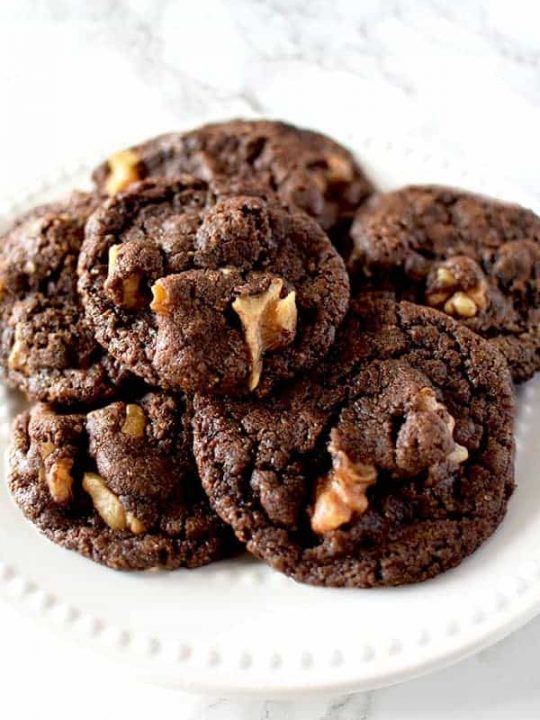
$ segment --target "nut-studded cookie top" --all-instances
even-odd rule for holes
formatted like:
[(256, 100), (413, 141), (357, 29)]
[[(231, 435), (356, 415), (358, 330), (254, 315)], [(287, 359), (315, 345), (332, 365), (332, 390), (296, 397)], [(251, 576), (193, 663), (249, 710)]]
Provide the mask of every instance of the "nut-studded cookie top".
[(442, 313), (404, 302), (396, 304), (389, 294), (366, 294), (356, 299), (328, 358), (317, 370), (264, 402), (198, 397), (194, 400), (194, 449), (203, 484), (214, 507), (253, 553), (297, 580), (321, 585), (354, 586), (396, 585), (424, 580), (456, 565), (493, 532), (503, 516), (513, 485), (513, 401), (511, 381), (504, 358), (492, 345)]
[(93, 176), (99, 191), (111, 194), (126, 188), (131, 182), (151, 176), (175, 176), (184, 172), (208, 181), (224, 178), (256, 182), (262, 190), (276, 191), (284, 203), (301, 208), (317, 220), (333, 237), (340, 232), (342, 224), (348, 225), (354, 211), (372, 191), (372, 186), (350, 153), (343, 147), (324, 135), (280, 122), (238, 120), (207, 125), (187, 133), (172, 133), (152, 139), (142, 144), (115, 154), (95, 171)]
[(10, 469), (10, 487), (14, 498), (25, 514), (50, 540), (115, 569), (135, 569), (193, 567), (205, 564), (229, 554), (235, 545), (230, 531), (211, 509), (203, 493), (192, 456), (189, 424), (182, 401), (160, 393), (150, 393), (129, 403), (117, 402), (85, 414), (57, 414), (50, 407), (38, 405), (15, 420)]
[(0, 320), (2, 327), (0, 346), (0, 359), (5, 377), (9, 383), (25, 391), (30, 398), (59, 404), (92, 403), (114, 394), (117, 386), (128, 374), (97, 343), (85, 318), (78, 294), (76, 268), (86, 220), (99, 203), (95, 195), (76, 193), (64, 202), (41, 206), (20, 217), (2, 238), (0, 250)]
[(439, 309), (495, 343), (507, 357), (515, 381), (527, 380), (540, 368), (540, 218), (527, 209), (448, 188), (432, 186), (413, 186), (391, 193), (374, 197), (358, 212), (351, 233), (355, 244), (349, 265), (361, 284), (367, 282), (373, 286), (393, 286), (399, 296)]
[(170, 390), (239, 394), (267, 392), (277, 380), (288, 378), (319, 360), (330, 346), (347, 307), (349, 296), (348, 278), (343, 262), (320, 227), (304, 214), (254, 196), (220, 197), (206, 182), (185, 176), (177, 179), (148, 179), (106, 201), (89, 221), (79, 265), (81, 291), (88, 316), (101, 343), (121, 362), (149, 383)]

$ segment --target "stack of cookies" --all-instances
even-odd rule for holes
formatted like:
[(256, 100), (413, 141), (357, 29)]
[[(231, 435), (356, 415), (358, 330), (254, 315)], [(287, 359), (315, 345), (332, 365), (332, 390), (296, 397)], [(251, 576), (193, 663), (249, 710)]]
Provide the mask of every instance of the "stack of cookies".
[(115, 569), (193, 568), (246, 550), (297, 580), (319, 585), (365, 587), (419, 582), (454, 566), (478, 547), (500, 524), (514, 486), (513, 383), (529, 379), (540, 367), (540, 219), (529, 210), (442, 186), (409, 187), (390, 193), (377, 193), (351, 153), (328, 137), (275, 121), (231, 121), (165, 135), (113, 155), (93, 172), (94, 191), (32, 210), (13, 223), (0, 248), (1, 362), (5, 381), (36, 403), (14, 422), (9, 485), (20, 509), (50, 540)]

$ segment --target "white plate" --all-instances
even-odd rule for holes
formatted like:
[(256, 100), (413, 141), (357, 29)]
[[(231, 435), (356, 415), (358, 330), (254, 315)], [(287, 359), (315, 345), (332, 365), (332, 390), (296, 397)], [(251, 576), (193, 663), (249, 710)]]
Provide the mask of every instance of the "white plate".
[[(540, 376), (519, 391), (517, 489), (503, 525), (490, 540), (458, 568), (421, 585), (392, 589), (363, 590), (323, 589), (299, 585), (248, 557), (227, 561), (194, 571), (136, 574), (116, 573), (57, 547), (39, 536), (11, 502), (4, 482), (0, 483), (0, 590), (20, 606), (71, 635), (77, 641), (109, 655), (147, 679), (182, 688), (228, 694), (263, 692), (266, 696), (311, 691), (368, 689), (396, 682), (448, 664), (494, 642), (530, 619), (540, 608), (540, 443), (534, 441), (540, 427)], [(467, 161), (449, 163), (428, 148), (409, 148), (376, 141), (366, 142), (352, 136), (345, 138), (364, 160), (385, 188), (414, 181), (444, 181), (526, 202), (524, 194), (504, 187), (497, 172), (484, 171), (475, 177), (463, 170)], [(87, 174), (80, 171), (46, 182), (23, 203), (4, 202), (8, 214), (83, 182)], [(8, 425), (16, 406), (15, 395), (0, 391), (0, 441), (4, 455), (8, 444)]]

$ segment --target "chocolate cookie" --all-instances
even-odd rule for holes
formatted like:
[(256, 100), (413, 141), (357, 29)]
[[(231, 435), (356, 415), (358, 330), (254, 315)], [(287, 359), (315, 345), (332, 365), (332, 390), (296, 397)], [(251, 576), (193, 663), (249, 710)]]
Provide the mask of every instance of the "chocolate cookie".
[(221, 178), (234, 179), (257, 183), (262, 189), (276, 191), (283, 202), (301, 208), (317, 220), (325, 230), (329, 231), (334, 241), (342, 236), (343, 225), (348, 227), (354, 211), (372, 191), (371, 184), (348, 150), (324, 135), (280, 122), (235, 120), (203, 126), (190, 132), (166, 134), (114, 155), (94, 171), (93, 178), (99, 191), (112, 195), (137, 180), (152, 176), (174, 176), (184, 173), (209, 181)]
[(531, 377), (540, 367), (540, 219), (530, 210), (450, 188), (427, 186), (415, 186), (372, 198), (357, 214), (351, 233), (355, 245), (350, 262), (352, 273), (374, 286), (393, 286), (399, 297), (434, 307), (452, 316), (491, 341), (504, 353), (515, 381), (523, 381)]
[(321, 585), (366, 587), (422, 581), (452, 567), (476, 549), (499, 525), (513, 487), (513, 388), (504, 358), (492, 345), (442, 313), (405, 302), (396, 304), (390, 294), (367, 294), (355, 300), (328, 359), (314, 372), (265, 401), (196, 397), (194, 403), (194, 449), (203, 484), (215, 509), (233, 528), (251, 552), (296, 580)]
[(350, 293), (345, 265), (320, 227), (301, 211), (290, 212), (279, 205), (254, 196), (222, 197), (207, 182), (184, 176), (177, 179), (148, 179), (107, 200), (89, 220), (79, 262), (80, 288), (89, 320), (94, 326), (97, 339), (129, 369), (149, 383), (170, 390), (239, 394), (254, 390), (264, 395), (277, 380), (289, 378), (301, 369), (313, 365), (326, 353), (345, 314)]
[(191, 434), (183, 403), (179, 400), (161, 393), (150, 393), (132, 403), (117, 402), (85, 414), (56, 414), (47, 406), (39, 405), (17, 417), (14, 425), (10, 464), (10, 489), (17, 503), (27, 517), (53, 542), (115, 569), (134, 569), (197, 567), (229, 555), (236, 546), (232, 534), (211, 509), (202, 491), (191, 452)]
[(118, 386), (127, 376), (127, 372), (98, 345), (84, 315), (77, 291), (76, 267), (86, 220), (99, 203), (94, 195), (76, 193), (64, 202), (45, 205), (32, 210), (16, 221), (0, 241), (0, 321), (2, 328), (0, 344), (0, 361), (5, 378), (10, 384), (23, 390), (30, 398), (59, 404), (90, 403), (112, 395)]

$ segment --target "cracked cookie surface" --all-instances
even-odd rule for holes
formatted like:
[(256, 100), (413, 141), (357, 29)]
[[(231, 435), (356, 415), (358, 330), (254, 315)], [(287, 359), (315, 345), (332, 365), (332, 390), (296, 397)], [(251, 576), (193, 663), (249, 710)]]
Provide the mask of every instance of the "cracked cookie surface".
[(19, 218), (3, 236), (0, 251), (0, 320), (2, 327), (0, 346), (0, 360), (5, 378), (10, 385), (20, 388), (32, 399), (61, 404), (92, 403), (112, 395), (129, 374), (98, 345), (87, 321), (77, 292), (76, 268), (86, 220), (99, 203), (94, 195), (74, 193), (68, 200), (35, 208)]
[(443, 313), (405, 302), (396, 303), (390, 293), (367, 293), (356, 298), (328, 357), (317, 370), (265, 400), (235, 400), (197, 396), (194, 401), (194, 451), (204, 487), (215, 509), (233, 528), (252, 553), (297, 580), (320, 585), (365, 587), (420, 582), (460, 563), (492, 533), (503, 518), (513, 487), (513, 390), (505, 360), (493, 346)]
[(186, 176), (175, 179), (148, 179), (107, 200), (89, 220), (79, 262), (80, 288), (87, 314), (99, 340), (115, 358), (149, 383), (166, 389), (193, 392), (244, 394), (252, 390), (265, 395), (278, 380), (290, 379), (300, 370), (314, 365), (327, 351), (346, 312), (349, 296), (349, 283), (344, 263), (318, 224), (299, 211), (292, 211), (257, 196), (222, 196), (211, 184)]
[(515, 382), (525, 381), (540, 369), (540, 219), (530, 210), (455, 189), (435, 186), (413, 186), (371, 198), (358, 212), (351, 230), (354, 246), (349, 263), (351, 271), (360, 283), (376, 287), (392, 287), (399, 297), (437, 308), (455, 318), (494, 343), (506, 356)]
[(152, 176), (174, 176), (185, 173), (207, 180), (238, 180), (256, 184), (262, 192), (275, 190), (283, 203), (301, 208), (319, 222), (337, 244), (343, 241), (353, 213), (372, 191), (372, 185), (349, 151), (331, 139), (317, 132), (302, 129), (282, 122), (233, 120), (228, 122), (210, 124), (186, 133), (174, 133), (166, 134), (114, 155), (94, 171), (93, 177), (99, 191), (113, 194), (136, 180)]
[(157, 568), (197, 567), (230, 555), (237, 547), (231, 532), (212, 510), (202, 490), (191, 451), (191, 432), (183, 401), (161, 393), (149, 393), (129, 403), (116, 402), (85, 414), (57, 414), (49, 406), (39, 405), (17, 417), (14, 424), (10, 463), (9, 485), (15, 500), (28, 519), (53, 542), (112, 568), (139, 570)]

